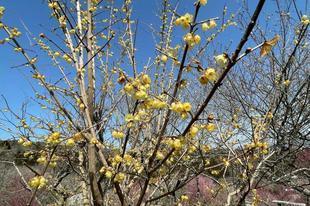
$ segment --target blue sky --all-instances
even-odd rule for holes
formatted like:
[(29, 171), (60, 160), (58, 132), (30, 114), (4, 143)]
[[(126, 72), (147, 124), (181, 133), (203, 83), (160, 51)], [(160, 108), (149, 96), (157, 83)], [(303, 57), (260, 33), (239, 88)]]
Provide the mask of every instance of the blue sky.
[[(12, 69), (11, 67), (23, 64), (25, 62), (21, 55), (12, 51), (12, 48), (7, 45), (0, 45), (0, 94), (6, 98), (14, 110), (18, 111), (24, 101), (29, 101), (33, 94), (30, 83), (31, 77), (30, 70), (24, 67)], [(6, 7), (6, 12), (3, 21), (8, 24), (19, 28), (23, 34), (27, 33), (24, 26), (26, 26), (33, 35), (37, 36), (52, 24), (48, 7), (43, 0), (0, 0), (0, 6)], [(139, 27), (137, 39), (144, 39), (137, 42), (137, 47), (138, 65), (141, 66), (146, 63), (148, 57), (154, 54), (153, 42), (152, 36), (148, 25), (152, 24), (158, 26), (159, 24), (157, 15), (160, 7), (160, 1), (156, 0), (134, 0), (134, 18), (139, 20)], [(227, 4), (229, 13), (238, 11), (241, 0), (209, 0), (207, 6), (203, 7), (199, 17), (202, 18), (209, 18), (221, 16), (223, 6)], [(236, 29), (222, 35), (221, 39), (224, 43), (232, 40), (233, 45), (237, 43), (242, 34)], [(181, 14), (187, 12), (193, 13), (193, 0), (182, 0), (179, 12)], [(265, 12), (260, 19), (263, 20), (268, 12), (272, 11), (276, 8), (274, 1), (268, 0), (265, 6)], [(24, 34), (21, 38), (22, 45), (30, 46), (28, 37)], [(29, 108), (35, 113), (40, 113), (40, 110), (31, 103)], [(248, 3), (252, 10), (258, 1), (254, 0), (249, 0)], [(0, 131), (0, 138), (8, 134)], [(299, 5), (305, 0), (296, 0)], [(0, 103), (0, 107), (3, 108), (3, 102), (1, 98)], [(42, 67), (47, 66), (46, 62), (42, 62)], [(0, 32), (0, 39), (3, 39), (3, 33)], [(31, 53), (36, 54), (34, 50), (29, 52)], [(306, 8), (300, 8), (304, 11)]]

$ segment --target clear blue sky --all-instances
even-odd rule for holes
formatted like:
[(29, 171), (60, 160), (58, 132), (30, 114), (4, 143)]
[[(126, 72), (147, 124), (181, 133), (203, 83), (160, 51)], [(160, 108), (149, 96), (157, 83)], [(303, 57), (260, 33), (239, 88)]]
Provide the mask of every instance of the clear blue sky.
[[(4, 95), (14, 110), (18, 111), (23, 102), (27, 101), (34, 96), (29, 82), (31, 75), (28, 68), (23, 67), (15, 69), (10, 68), (25, 63), (21, 55), (16, 53), (7, 45), (0, 45), (0, 95)], [(0, 0), (0, 6), (6, 7), (6, 12), (3, 21), (12, 26), (19, 27), (23, 34), (21, 40), (23, 44), (29, 47), (29, 43), (24, 26), (25, 25), (34, 36), (38, 36), (42, 31), (45, 32), (52, 22), (50, 18), (50, 12), (43, 0)], [(137, 41), (137, 47), (138, 65), (142, 66), (147, 61), (147, 57), (154, 53), (154, 47), (148, 42), (153, 42), (149, 27), (149, 24), (158, 25), (158, 19), (157, 15), (160, 7), (159, 0), (134, 0), (134, 18), (139, 19), (139, 23), (138, 39), (143, 39), (143, 41)], [(223, 6), (226, 3), (229, 12), (235, 12), (238, 10), (241, 0), (209, 0), (207, 6), (203, 7), (199, 17), (204, 18), (208, 18), (221, 16)], [(240, 38), (241, 34), (235, 29), (223, 34), (221, 38), (225, 43), (231, 40), (236, 44)], [(181, 0), (181, 7), (179, 11), (180, 14), (187, 12), (193, 13), (193, 0)], [(266, 11), (261, 18), (261, 21), (267, 13), (275, 9), (275, 4), (273, 0), (267, 0), (265, 7)], [(249, 6), (253, 9), (258, 1), (256, 0), (249, 0)], [(36, 113), (41, 112), (34, 105), (30, 105), (29, 109)], [(0, 131), (0, 137), (8, 136), (5, 132)], [(0, 101), (0, 108), (4, 107), (2, 98)], [(296, 0), (299, 5), (306, 0)], [(41, 62), (42, 67), (48, 67), (48, 65)], [(3, 39), (3, 33), (0, 32), (0, 39)], [(301, 8), (303, 12), (306, 8)], [(33, 55), (37, 54), (33, 51)]]

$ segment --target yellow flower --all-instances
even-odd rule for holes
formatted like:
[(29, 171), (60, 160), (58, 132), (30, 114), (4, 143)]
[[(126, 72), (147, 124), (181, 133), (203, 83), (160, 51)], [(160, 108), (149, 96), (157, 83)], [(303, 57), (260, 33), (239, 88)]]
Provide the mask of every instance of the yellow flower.
[(125, 134), (123, 132), (114, 130), (112, 133), (112, 137), (116, 138), (121, 139), (125, 137)]
[(114, 173), (110, 170), (108, 170), (105, 172), (105, 176), (110, 179), (112, 178), (113, 174)]
[(38, 158), (37, 161), (39, 164), (44, 164), (48, 161), (47, 160), (45, 156), (42, 156)]
[(183, 201), (188, 201), (189, 199), (190, 198), (186, 195), (181, 195), (180, 200)]
[(66, 146), (70, 147), (73, 147), (75, 144), (75, 142), (73, 138), (71, 138), (67, 140), (66, 145)]
[(221, 68), (225, 68), (226, 67), (228, 63), (228, 59), (226, 55), (227, 54), (221, 54), (219, 55), (214, 57), (216, 62)]
[(174, 148), (175, 150), (179, 150), (182, 149), (183, 145), (180, 139), (174, 139), (172, 142), (172, 146), (171, 144), (172, 148)]
[(153, 109), (161, 109), (166, 107), (167, 105), (167, 103), (163, 101), (157, 99), (153, 99), (153, 100), (146, 101), (146, 106), (147, 104), (148, 108)]
[(187, 102), (183, 103), (179, 102), (173, 102), (171, 105), (170, 109), (175, 112), (180, 114), (183, 119), (187, 117), (187, 113), (191, 110), (191, 104)]
[(201, 37), (200, 36), (196, 34), (194, 37), (194, 40), (195, 44), (199, 44), (201, 40)]
[(210, 81), (216, 81), (218, 76), (214, 68), (208, 68), (205, 72), (204, 74), (206, 78)]
[(211, 173), (213, 175), (218, 175), (220, 171), (218, 170), (212, 170)]
[(0, 20), (2, 18), (5, 10), (6, 9), (2, 6), (0, 6)]
[(24, 147), (28, 147), (32, 145), (32, 142), (28, 140), (26, 141), (22, 144)]
[(114, 179), (115, 182), (120, 182), (124, 181), (125, 177), (126, 177), (124, 173), (121, 172), (117, 174), (116, 175)]
[(192, 126), (190, 129), (189, 133), (189, 137), (190, 137), (192, 138), (196, 136), (199, 130), (197, 126)]
[(203, 31), (207, 31), (209, 29), (209, 25), (206, 23), (202, 23), (201, 27)]
[(141, 83), (144, 85), (150, 84), (151, 83), (151, 79), (147, 74), (143, 74), (141, 77)]
[(284, 81), (283, 84), (283, 85), (287, 87), (288, 86), (289, 86), (291, 82), (290, 83), (290, 79), (289, 81), (288, 79)]
[(55, 132), (51, 134), (47, 139), (47, 143), (56, 144), (60, 142), (60, 133), (59, 132)]
[(28, 140), (24, 137), (21, 137), (18, 141), (19, 144), (22, 144), (26, 141)]
[(230, 165), (230, 164), (228, 160), (224, 158), (223, 161), (224, 166), (227, 167)]
[(113, 160), (115, 163), (119, 163), (123, 161), (123, 158), (118, 154), (114, 156)]
[(33, 178), (29, 181), (29, 186), (33, 188), (37, 188), (40, 189), (46, 185), (47, 184), (47, 180), (42, 176), (37, 176)]
[(157, 150), (156, 157), (159, 161), (160, 160), (164, 159), (164, 154), (162, 152), (158, 151)]
[(209, 81), (207, 77), (203, 74), (203, 76), (202, 74), (199, 78), (199, 82), (204, 85), (205, 83), (206, 85)]
[(191, 23), (193, 20), (193, 16), (191, 14), (187, 13), (186, 14), (176, 19), (175, 23), (177, 26), (180, 25), (185, 29), (189, 28)]
[(211, 148), (209, 145), (203, 145), (202, 148), (202, 150), (206, 153), (210, 152)]
[(191, 33), (187, 33), (184, 37), (185, 38), (183, 38), (186, 43), (190, 44), (193, 40), (193, 35)]
[(83, 135), (79, 132), (79, 133), (74, 134), (72, 138), (74, 141), (79, 141), (83, 139)]
[(303, 15), (301, 19), (301, 23), (306, 26), (310, 23), (310, 20), (307, 15)]
[(187, 33), (183, 38), (183, 39), (186, 43), (187, 44), (191, 47), (195, 46), (195, 45), (200, 43), (201, 39), (202, 38), (198, 35), (197, 34), (195, 35), (191, 33)]
[(90, 142), (92, 143), (90, 144), (98, 144), (99, 143), (98, 138), (97, 140), (94, 136), (94, 138), (92, 138)]
[(273, 116), (272, 112), (267, 112), (266, 116), (268, 119), (272, 119), (273, 117)]
[(129, 94), (133, 94), (132, 93), (134, 90), (134, 88), (132, 84), (131, 83), (127, 83), (124, 87), (124, 91)]
[(206, 5), (208, 1), (209, 0), (199, 0), (199, 3), (202, 5)]
[(143, 100), (147, 98), (148, 96), (148, 95), (145, 91), (141, 90), (137, 91), (134, 95), (134, 98), (138, 100)]
[(48, 7), (52, 9), (58, 9), (58, 5), (57, 2), (52, 2), (48, 4)]
[(184, 104), (182, 105), (185, 111), (189, 112), (190, 111), (192, 107), (190, 103), (188, 102), (184, 102), (186, 103), (182, 103)]
[(215, 28), (217, 26), (217, 22), (216, 24), (215, 19), (214, 21), (213, 19), (209, 21), (209, 26), (208, 24), (209, 28), (210, 29)]
[(166, 63), (168, 59), (169, 58), (165, 55), (161, 55), (161, 61), (164, 63)]
[(213, 123), (208, 123), (206, 126), (206, 128), (208, 132), (212, 132), (215, 131), (216, 127), (217, 126)]
[(132, 163), (133, 159), (131, 155), (125, 154), (123, 159), (125, 164), (128, 165), (130, 165)]
[(64, 54), (62, 58), (68, 63), (72, 63), (72, 60), (68, 54)]

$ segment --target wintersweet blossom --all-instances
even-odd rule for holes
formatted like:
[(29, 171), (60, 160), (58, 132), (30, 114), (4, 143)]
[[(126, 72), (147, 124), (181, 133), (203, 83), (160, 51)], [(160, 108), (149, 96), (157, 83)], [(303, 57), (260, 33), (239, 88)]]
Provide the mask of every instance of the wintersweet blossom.
[(205, 129), (206, 128), (208, 132), (212, 132), (215, 131), (216, 127), (217, 126), (213, 123), (207, 123), (209, 124), (205, 125)]
[(193, 15), (192, 15), (188, 13), (186, 13), (186, 14), (176, 19), (175, 23), (177, 26), (180, 25), (185, 29), (189, 28), (191, 23), (192, 23), (193, 19)]
[(201, 37), (197, 34), (187, 33), (183, 38), (183, 39), (186, 43), (188, 45), (191, 47), (194, 47), (195, 45), (200, 43), (201, 39)]
[(165, 55), (161, 55), (161, 60), (164, 64), (165, 63), (168, 61), (168, 57)]
[(112, 137), (119, 139), (121, 139), (125, 137), (125, 134), (124, 133), (120, 131), (114, 130), (112, 133)]
[(199, 3), (202, 5), (206, 5), (208, 1), (209, 0), (199, 0)]
[(46, 141), (48, 142), (46, 143), (55, 144), (56, 144), (60, 142), (60, 133), (59, 132), (55, 132), (53, 133), (48, 137), (47, 137)]
[(116, 182), (120, 182), (124, 181), (124, 180), (126, 177), (124, 173), (120, 172), (121, 173), (117, 173), (115, 176), (114, 181)]
[(228, 63), (228, 59), (226, 54), (221, 54), (214, 57), (214, 58), (217, 64), (218, 65), (222, 68), (225, 68), (226, 67)]
[(218, 76), (214, 68), (207, 68), (204, 75), (205, 75), (208, 80), (211, 81), (216, 81)]
[(212, 19), (213, 20), (208, 21), (208, 23), (206, 22), (202, 23), (201, 27), (203, 31), (207, 31), (207, 30), (215, 28), (217, 25), (216, 21)]
[(73, 138), (69, 138), (66, 142), (66, 146), (71, 147), (73, 147), (75, 144), (75, 140)]
[(310, 23), (310, 20), (308, 16), (307, 15), (303, 15), (301, 19), (301, 23), (306, 26)]
[(3, 17), (5, 9), (3, 6), (0, 6), (0, 19)]
[(198, 127), (196, 126), (192, 126), (190, 129), (189, 134), (188, 132), (189, 137), (193, 138), (194, 137), (196, 136), (199, 131)]
[(179, 102), (173, 102), (171, 105), (170, 109), (175, 112), (181, 115), (182, 118), (186, 118), (187, 117), (187, 113), (190, 112), (191, 108), (191, 104), (188, 102), (183, 103)]
[(214, 68), (207, 68), (204, 73), (200, 76), (199, 81), (202, 84), (206, 84), (210, 81), (216, 81), (218, 77), (218, 75)]
[(47, 180), (42, 176), (36, 176), (29, 181), (29, 186), (33, 188), (36, 188), (40, 189), (44, 187), (47, 183)]

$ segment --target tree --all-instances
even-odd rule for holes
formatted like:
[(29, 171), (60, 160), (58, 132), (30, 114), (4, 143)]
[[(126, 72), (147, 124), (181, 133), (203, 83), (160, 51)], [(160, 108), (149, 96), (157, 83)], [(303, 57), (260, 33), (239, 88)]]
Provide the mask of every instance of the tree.
[[(280, 36), (276, 31), (273, 38), (266, 38), (257, 23), (266, 0), (259, 0), (253, 12), (243, 8), (250, 16), (239, 15), (242, 32), (233, 51), (211, 52), (212, 44), (221, 33), (237, 25), (235, 14), (230, 15), (226, 21), (227, 7), (223, 11), (223, 17), (207, 17), (200, 12), (208, 5), (206, 0), (194, 1), (193, 13), (178, 14), (178, 4), (162, 0), (160, 14), (161, 26), (158, 31), (155, 27), (156, 53), (142, 69), (138, 68), (135, 48), (138, 23), (132, 19), (132, 1), (126, 0), (121, 5), (113, 1), (90, 0), (60, 1), (49, 0), (47, 4), (56, 23), (55, 27), (33, 39), (60, 73), (46, 77), (39, 65), (40, 57), (30, 55), (19, 40), (20, 31), (1, 20), (0, 29), (8, 36), (2, 41), (10, 45), (26, 59), (25, 65), (31, 69), (33, 79), (38, 82), (41, 88), (34, 87), (37, 103), (48, 111), (48, 116), (33, 115), (24, 108), (20, 114), (13, 111), (6, 102), (6, 109), (19, 123), (14, 125), (17, 134), (13, 134), (23, 146), (28, 147), (25, 157), (36, 159), (39, 169), (26, 165), (35, 175), (28, 183), (32, 190), (32, 195), (27, 204), (40, 201), (36, 196), (44, 188), (53, 195), (57, 204), (63, 204), (71, 194), (82, 193), (84, 205), (152, 205), (161, 203), (185, 205), (203, 200), (191, 200), (183, 188), (190, 182), (201, 176), (206, 176), (216, 183), (212, 191), (213, 196), (223, 192), (226, 205), (241, 204), (248, 200), (256, 205), (261, 201), (256, 189), (262, 184), (277, 183), (287, 177), (282, 164), (292, 160), (306, 144), (309, 112), (306, 107), (308, 101), (309, 79), (305, 66), (308, 59), (306, 42), (309, 19), (297, 11), (299, 21), (288, 22), (298, 28), (294, 48), (287, 49), (285, 26)], [(71, 172), (78, 181), (73, 184), (80, 189), (62, 187), (62, 182)], [(176, 44), (178, 27), (183, 27), (181, 45)], [(308, 175), (309, 170), (290, 170), (290, 176), (298, 172)], [(4, 111), (3, 117), (9, 123), (13, 123)], [(276, 154), (281, 154), (288, 148), (289, 152), (276, 159)], [(271, 50), (282, 42), (280, 50)], [(205, 31), (208, 35), (207, 39), (201, 38)], [(0, 8), (0, 18), (4, 12), (4, 7)], [(252, 48), (245, 48), (247, 44), (256, 45)], [(281, 22), (286, 19), (281, 15)]]

